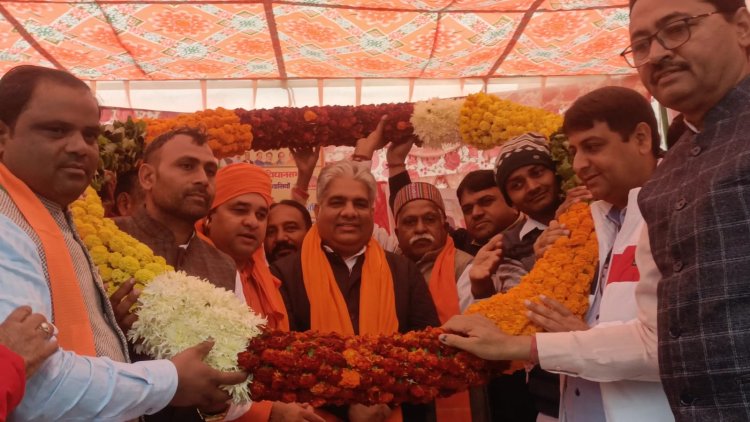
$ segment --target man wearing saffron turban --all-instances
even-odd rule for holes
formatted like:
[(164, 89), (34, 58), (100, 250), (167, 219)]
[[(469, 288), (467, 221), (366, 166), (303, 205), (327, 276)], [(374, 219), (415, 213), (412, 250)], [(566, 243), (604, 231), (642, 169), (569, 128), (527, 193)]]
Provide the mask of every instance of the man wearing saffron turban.
[[(253, 311), (267, 318), (268, 328), (289, 331), (289, 321), (284, 303), (279, 289), (280, 281), (270, 273), (263, 246), (268, 219), (269, 210), (273, 200), (271, 196), (271, 178), (264, 170), (255, 165), (247, 163), (236, 163), (219, 169), (216, 176), (216, 192), (208, 216), (197, 223), (198, 233), (219, 249), (233, 258), (240, 275), (240, 282), (236, 288), (236, 293), (244, 298)], [(271, 420), (302, 420), (320, 422), (324, 421), (307, 407), (293, 403), (273, 402), (258, 402), (252, 404), (250, 410), (238, 420), (263, 422)]]

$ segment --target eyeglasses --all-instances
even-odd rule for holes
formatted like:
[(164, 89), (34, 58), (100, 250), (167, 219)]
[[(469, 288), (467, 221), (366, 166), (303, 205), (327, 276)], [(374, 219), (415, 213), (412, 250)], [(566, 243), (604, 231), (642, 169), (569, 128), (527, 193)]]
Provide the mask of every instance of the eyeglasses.
[(708, 13), (702, 14), (684, 18), (674, 21), (661, 28), (655, 33), (647, 37), (636, 40), (620, 54), (631, 67), (639, 67), (648, 62), (652, 43), (654, 39), (666, 50), (673, 50), (683, 45), (690, 39), (691, 35), (690, 27), (693, 21), (711, 16), (721, 12), (715, 11)]

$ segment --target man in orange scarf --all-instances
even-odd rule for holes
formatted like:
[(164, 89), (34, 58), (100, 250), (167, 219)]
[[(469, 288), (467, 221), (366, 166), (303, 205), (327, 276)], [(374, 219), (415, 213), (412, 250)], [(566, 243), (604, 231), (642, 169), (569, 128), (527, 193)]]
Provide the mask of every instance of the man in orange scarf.
[[(224, 403), (229, 397), (218, 385), (243, 382), (245, 373), (221, 373), (201, 362), (212, 346), (207, 342), (184, 351), (171, 359), (129, 364), (125, 338), (114, 322), (115, 318), (99, 276), (72, 222), (68, 207), (89, 185), (98, 165), (99, 106), (87, 84), (67, 72), (34, 66), (19, 66), (7, 72), (0, 80), (0, 238), (0, 320), (4, 319), (18, 306), (27, 305), (57, 326), (56, 336), (60, 347), (27, 382), (24, 398), (13, 413), (16, 420), (127, 420), (153, 413), (170, 403), (179, 406), (213, 406)], [(39, 323), (35, 329), (55, 334), (48, 325)]]
[[(203, 236), (220, 250), (233, 258), (240, 273), (241, 284), (237, 286), (236, 293), (243, 297), (254, 311), (268, 318), (268, 328), (289, 331), (289, 323), (285, 306), (279, 290), (280, 282), (269, 270), (262, 244), (268, 222), (269, 209), (273, 201), (271, 194), (271, 179), (267, 172), (255, 165), (247, 163), (235, 163), (220, 169), (216, 176), (216, 193), (208, 216), (197, 224), (198, 233)], [(252, 405), (249, 411), (238, 420), (263, 422), (272, 421), (301, 420), (319, 422), (324, 421), (307, 407), (293, 403), (273, 402), (257, 402)]]
[[(345, 334), (387, 334), (420, 329), (437, 324), (439, 320), (425, 281), (417, 267), (406, 258), (384, 251), (372, 238), (376, 188), (374, 178), (369, 171), (347, 160), (327, 165), (319, 175), (317, 189), (317, 222), (306, 235), (300, 252), (281, 259), (272, 264), (271, 270), (282, 282), (281, 290), (285, 300), (291, 329), (296, 331), (315, 330)], [(340, 418), (356, 422), (367, 420), (383, 421), (387, 418), (394, 418), (402, 412), (392, 411), (384, 406), (367, 407), (357, 405), (347, 408), (327, 408)], [(425, 420), (429, 409), (424, 406), (403, 405), (404, 420)]]
[[(441, 322), (446, 322), (450, 317), (460, 314), (458, 281), (462, 276), (467, 279), (472, 256), (456, 248), (452, 238), (448, 235), (444, 204), (440, 191), (432, 184), (416, 181), (401, 188), (396, 195), (393, 203), (394, 217), (396, 222), (395, 233), (398, 239), (401, 252), (414, 261), (426, 280)], [(482, 410), (485, 396), (478, 389), (476, 393), (475, 405), (470, 407), (469, 393), (459, 393), (449, 398), (437, 400), (437, 421), (470, 420), (480, 421), (487, 412)]]

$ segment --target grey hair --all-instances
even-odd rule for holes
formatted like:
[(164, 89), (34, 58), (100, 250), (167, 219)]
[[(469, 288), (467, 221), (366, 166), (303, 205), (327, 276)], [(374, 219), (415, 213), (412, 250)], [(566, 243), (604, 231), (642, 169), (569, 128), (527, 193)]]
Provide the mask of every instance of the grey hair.
[(317, 180), (317, 197), (319, 202), (324, 197), (329, 186), (332, 181), (339, 178), (344, 178), (357, 181), (362, 183), (366, 186), (371, 207), (374, 207), (377, 189), (376, 184), (376, 180), (368, 168), (356, 164), (349, 160), (342, 160), (325, 166), (321, 171)]

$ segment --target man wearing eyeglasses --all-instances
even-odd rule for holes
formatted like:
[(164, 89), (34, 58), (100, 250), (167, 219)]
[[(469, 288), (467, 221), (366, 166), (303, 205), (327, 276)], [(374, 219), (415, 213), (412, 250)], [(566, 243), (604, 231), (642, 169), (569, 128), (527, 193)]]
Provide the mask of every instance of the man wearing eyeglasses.
[(750, 421), (750, 240), (750, 17), (743, 0), (631, 0), (631, 45), (622, 54), (637, 69), (645, 86), (665, 106), (683, 113), (689, 130), (685, 132), (641, 191), (638, 204), (649, 227), (642, 240), (648, 241), (661, 277), (658, 281), (658, 346), (661, 380), (677, 421)]

